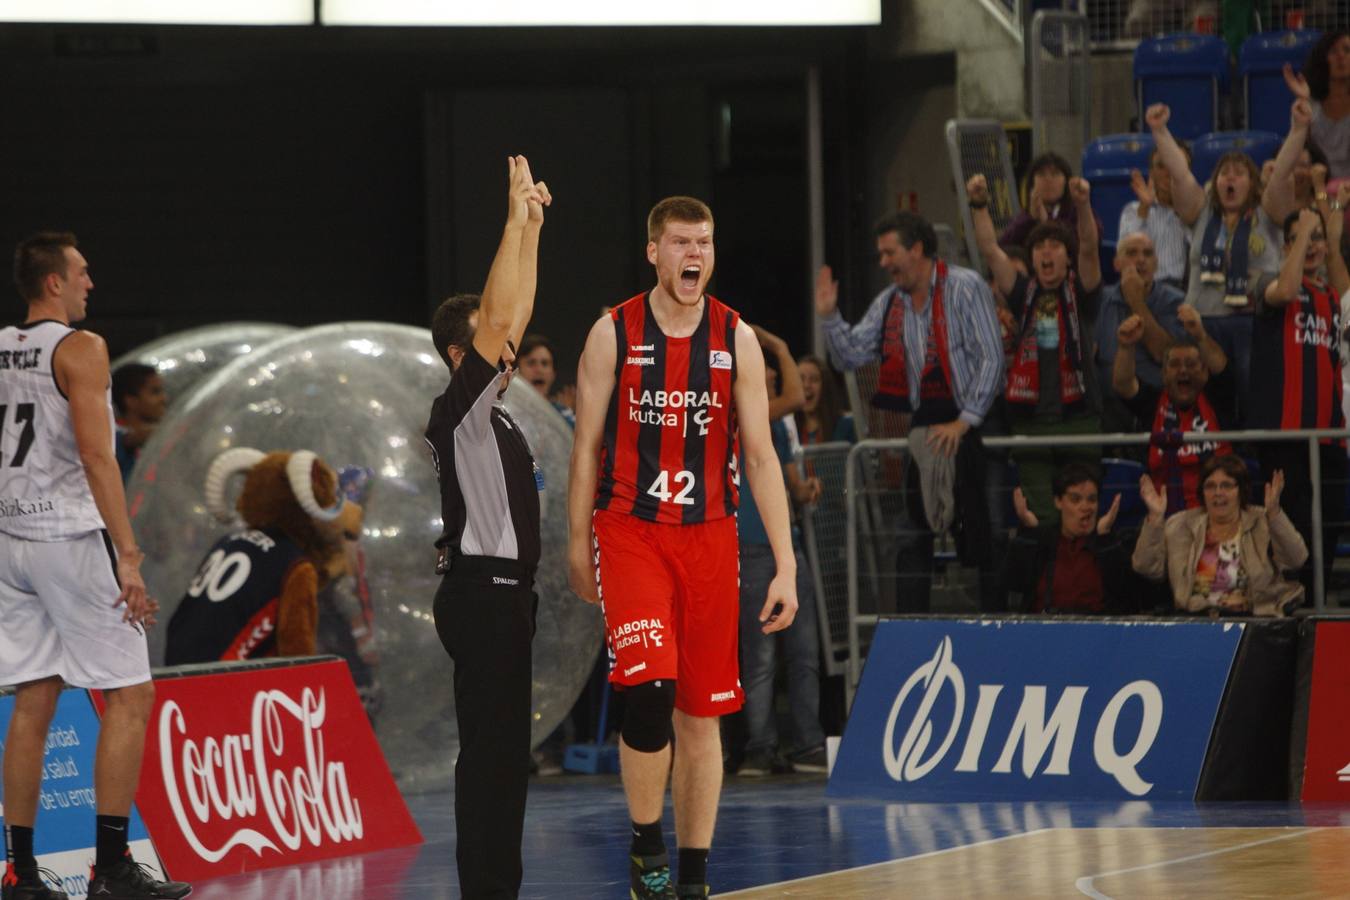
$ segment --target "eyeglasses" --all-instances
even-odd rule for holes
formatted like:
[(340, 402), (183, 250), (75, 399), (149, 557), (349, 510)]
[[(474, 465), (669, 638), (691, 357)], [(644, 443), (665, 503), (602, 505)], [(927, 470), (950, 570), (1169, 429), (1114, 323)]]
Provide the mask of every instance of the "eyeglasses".
[(1220, 482), (1210, 481), (1203, 484), (1203, 490), (1207, 492), (1230, 491), (1237, 490), (1238, 486), (1236, 482), (1232, 481)]

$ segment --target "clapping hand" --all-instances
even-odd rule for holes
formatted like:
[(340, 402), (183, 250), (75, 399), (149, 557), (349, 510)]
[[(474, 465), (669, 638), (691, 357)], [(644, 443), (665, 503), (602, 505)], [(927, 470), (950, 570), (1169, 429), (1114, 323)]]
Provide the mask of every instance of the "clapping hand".
[(837, 310), (838, 298), (838, 282), (833, 277), (831, 267), (827, 265), (822, 265), (816, 279), (814, 296), (816, 314), (823, 318), (831, 315)]
[(1148, 519), (1155, 524), (1159, 524), (1166, 515), (1167, 505), (1167, 497), (1156, 489), (1150, 475), (1145, 474), (1140, 477), (1140, 491), (1141, 497), (1148, 511)]
[(1119, 512), (1121, 501), (1121, 495), (1117, 493), (1108, 509), (1099, 519), (1097, 523), (1096, 530), (1099, 535), (1105, 535), (1109, 534), (1114, 525)]
[(1149, 207), (1156, 204), (1156, 194), (1150, 180), (1146, 179), (1138, 169), (1132, 169), (1130, 181), (1131, 187), (1141, 206)]
[(1285, 478), (1282, 470), (1275, 470), (1264, 488), (1264, 507), (1268, 518), (1273, 519), (1280, 514), (1280, 499), (1285, 483)]

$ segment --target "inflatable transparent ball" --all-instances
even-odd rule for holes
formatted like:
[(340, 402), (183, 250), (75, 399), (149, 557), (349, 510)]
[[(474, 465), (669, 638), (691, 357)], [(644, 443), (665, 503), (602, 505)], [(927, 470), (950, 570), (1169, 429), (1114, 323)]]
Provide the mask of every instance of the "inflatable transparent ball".
[[(224, 368), (176, 402), (145, 450), (127, 489), (133, 525), (146, 556), (143, 571), (152, 594), (161, 601), (160, 623), (167, 623), (208, 548), (227, 530), (208, 514), (201, 489), (207, 467), (221, 450), (243, 446), (263, 450), (312, 449), (334, 468), (354, 463), (373, 470), (362, 536), (368, 584), (374, 599), (383, 705), (376, 720), (376, 733), (401, 787), (410, 792), (448, 788), (457, 749), (451, 663), (435, 632), (431, 606), (438, 585), (433, 544), (442, 529), (438, 481), (423, 437), (432, 400), (445, 389), (449, 375), (426, 330), (383, 323), (343, 323), (297, 331)], [(550, 404), (517, 378), (504, 398), (543, 470), (546, 488), (542, 496), (542, 556), (536, 587), (540, 600), (533, 650), (533, 741), (536, 746), (562, 721), (585, 684), (599, 650), (603, 629), (598, 609), (578, 600), (566, 586), (566, 484), (572, 432)], [(151, 660), (163, 661), (164, 625), (151, 631)], [(232, 504), (241, 483), (236, 478), (227, 495)]]
[(272, 323), (242, 321), (205, 326), (169, 334), (141, 346), (111, 362), (113, 371), (125, 363), (141, 363), (154, 366), (164, 382), (171, 406), (182, 398), (190, 388), (235, 360), (246, 355), (278, 338), (296, 331), (296, 327)]

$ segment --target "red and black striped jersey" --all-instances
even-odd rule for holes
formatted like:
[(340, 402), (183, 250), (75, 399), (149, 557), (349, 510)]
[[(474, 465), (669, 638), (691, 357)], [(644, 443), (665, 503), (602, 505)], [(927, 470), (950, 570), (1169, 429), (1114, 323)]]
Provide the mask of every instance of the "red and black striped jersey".
[(1343, 427), (1341, 367), (1339, 341), (1342, 325), (1338, 300), (1325, 283), (1305, 277), (1301, 283), (1298, 297), (1286, 305), (1271, 307), (1259, 303), (1253, 326), (1251, 404), (1248, 427), (1271, 429), (1326, 429)]
[(661, 331), (652, 312), (649, 292), (634, 297), (611, 310), (617, 343), (616, 376), (605, 425), (595, 508), (628, 514), (652, 522), (689, 525), (734, 515), (738, 499), (737, 434), (732, 389), (736, 374), (735, 331), (740, 315), (707, 294), (703, 319), (689, 337), (668, 337)]

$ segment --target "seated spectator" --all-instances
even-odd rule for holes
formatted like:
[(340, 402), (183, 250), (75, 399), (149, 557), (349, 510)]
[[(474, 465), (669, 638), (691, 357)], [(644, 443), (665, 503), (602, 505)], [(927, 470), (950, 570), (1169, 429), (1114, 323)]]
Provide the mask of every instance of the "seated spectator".
[[(977, 174), (967, 185), (979, 250), (993, 272), (1000, 289), (1009, 299), (1010, 311), (1017, 323), (1015, 356), (1007, 378), (1005, 396), (1010, 429), (1015, 434), (1040, 435), (1093, 434), (1100, 431), (1100, 391), (1095, 370), (1092, 333), (1088, 325), (1096, 313), (1101, 280), (1096, 225), (1090, 211), (1089, 184), (1075, 177), (1069, 191), (1080, 212), (1078, 218), (1077, 267), (1070, 266), (1070, 252), (1076, 241), (1058, 221), (1038, 225), (1027, 240), (1033, 263), (1031, 275), (1021, 277), (995, 241), (985, 177)], [(1073, 459), (1094, 463), (1100, 454), (1090, 447), (1039, 447), (1013, 451), (1028, 504), (1039, 520), (1050, 521), (1053, 514), (1051, 483), (1054, 471)]]
[(843, 409), (834, 376), (819, 357), (808, 355), (798, 358), (797, 365), (803, 389), (803, 406), (795, 415), (797, 429), (800, 441), (803, 445), (807, 445), (838, 441), (856, 442), (857, 438), (853, 417)]
[[(1172, 179), (1156, 145), (1149, 156), (1149, 173), (1147, 179), (1137, 170), (1131, 170), (1131, 186), (1138, 199), (1126, 204), (1121, 213), (1118, 226), (1117, 243), (1122, 245), (1127, 236), (1138, 233), (1146, 234), (1151, 240), (1156, 256), (1156, 277), (1174, 287), (1183, 288), (1190, 245), (1190, 230), (1182, 221), (1173, 207)], [(1189, 145), (1178, 142), (1189, 167), (1191, 160)]]
[[(742, 775), (765, 775), (775, 772), (797, 771), (826, 772), (826, 757), (819, 711), (820, 688), (819, 639), (813, 575), (802, 547), (800, 531), (794, 524), (792, 537), (797, 566), (798, 613), (791, 628), (780, 634), (764, 634), (759, 618), (769, 586), (776, 570), (772, 549), (748, 481), (742, 479), (737, 523), (740, 548), (740, 625), (741, 679), (745, 693), (744, 717), (747, 734), (744, 758), (737, 771)], [(783, 417), (793, 412), (791, 397), (778, 416), (771, 414), (771, 435), (781, 463), (790, 500), (799, 504), (812, 503), (820, 496), (820, 481), (803, 476), (794, 460), (789, 432)], [(793, 729), (791, 748), (779, 746), (774, 701), (775, 667), (780, 651), (787, 670), (788, 701)], [(755, 325), (761, 344), (773, 352), (781, 344), (783, 352), (776, 354), (784, 384), (801, 384), (796, 365), (780, 339)], [(771, 406), (782, 397), (770, 390)], [(795, 405), (802, 405), (799, 392)]]
[(125, 483), (129, 478), (142, 448), (152, 435), (165, 413), (168, 400), (163, 380), (154, 367), (138, 363), (128, 363), (118, 367), (111, 375), (112, 398), (116, 412), (115, 427), (115, 452), (122, 478)]
[(1131, 562), (1136, 572), (1154, 581), (1167, 579), (1176, 609), (1193, 614), (1278, 616), (1287, 614), (1301, 603), (1303, 586), (1284, 577), (1284, 570), (1299, 568), (1307, 558), (1307, 547), (1279, 505), (1285, 475), (1277, 470), (1266, 485), (1264, 507), (1247, 506), (1250, 478), (1245, 464), (1234, 455), (1213, 456), (1199, 471), (1204, 507), (1187, 510), (1165, 519), (1166, 501), (1146, 474), (1140, 479), (1140, 491), (1148, 510)]
[(1295, 97), (1309, 102), (1312, 115), (1310, 132), (1326, 155), (1331, 179), (1350, 178), (1350, 33), (1338, 29), (1325, 32), (1310, 51), (1302, 73), (1294, 73), (1289, 65), (1284, 66), (1284, 79)]
[(1008, 557), (1006, 581), (1010, 590), (1022, 593), (1021, 612), (1090, 614), (1097, 613), (1129, 614), (1137, 611), (1141, 589), (1129, 566), (1133, 535), (1119, 533), (1113, 528), (1120, 505), (1119, 494), (1105, 513), (1099, 516), (1100, 477), (1093, 467), (1072, 461), (1056, 472), (1053, 482), (1054, 504), (1059, 513), (1059, 524), (1042, 526), (1030, 509), (1020, 488), (1014, 491), (1013, 500), (1020, 527)]
[(1223, 154), (1215, 165), (1208, 187), (1202, 187), (1190, 170), (1186, 156), (1166, 126), (1171, 113), (1165, 104), (1154, 104), (1146, 111), (1146, 121), (1153, 134), (1156, 148), (1171, 177), (1174, 207), (1182, 222), (1191, 228), (1189, 277), (1185, 302), (1199, 310), (1206, 330), (1220, 345), (1235, 369), (1240, 398), (1246, 398), (1249, 382), (1252, 322), (1248, 294), (1250, 281), (1260, 274), (1279, 270), (1280, 222), (1295, 208), (1291, 175), (1307, 135), (1311, 113), (1306, 103), (1297, 100), (1291, 109), (1291, 129), (1278, 154), (1266, 191), (1258, 193), (1259, 172), (1252, 158), (1238, 150)]
[[(1320, 214), (1305, 208), (1286, 218), (1284, 260), (1278, 276), (1260, 276), (1251, 287), (1251, 300), (1256, 311), (1251, 365), (1263, 375), (1252, 384), (1249, 427), (1265, 429), (1344, 428), (1341, 406), (1340, 298), (1350, 287), (1350, 279), (1337, 241), (1332, 244)], [(1289, 478), (1290, 490), (1285, 502), (1290, 518), (1308, 544), (1320, 537), (1312, 532), (1312, 480), (1307, 446), (1302, 441), (1265, 443), (1258, 448), (1263, 471), (1284, 470)], [(1323, 520), (1329, 523), (1342, 520), (1347, 463), (1344, 441), (1325, 440), (1320, 447)], [(1335, 530), (1323, 529), (1324, 564), (1328, 569), (1334, 560)], [(1311, 582), (1311, 572), (1304, 574), (1306, 584)]]
[(1234, 380), (1221, 348), (1205, 334), (1199, 315), (1186, 305), (1180, 311), (1188, 336), (1170, 342), (1164, 352), (1162, 390), (1147, 385), (1134, 376), (1134, 353), (1129, 349), (1139, 341), (1143, 326), (1134, 317), (1121, 324), (1113, 380), (1114, 388), (1135, 416), (1151, 433), (1147, 467), (1157, 490), (1165, 494), (1168, 514), (1201, 505), (1197, 470), (1213, 455), (1231, 453), (1231, 447), (1224, 441), (1182, 442), (1184, 433), (1219, 432), (1232, 422)]
[[(1142, 338), (1135, 344), (1134, 371), (1139, 380), (1156, 389), (1161, 387), (1162, 378), (1159, 363), (1164, 349), (1171, 339), (1185, 334), (1176, 315), (1184, 300), (1184, 295), (1179, 289), (1156, 279), (1157, 261), (1152, 240), (1144, 232), (1136, 232), (1123, 237), (1118, 244), (1113, 267), (1122, 275), (1119, 283), (1104, 287), (1095, 329), (1096, 361), (1100, 383), (1111, 386), (1118, 328), (1128, 318), (1138, 318), (1143, 330)], [(1103, 428), (1107, 431), (1127, 431), (1133, 428), (1132, 418), (1113, 391), (1106, 389), (1103, 405)]]
[[(1004, 229), (998, 237), (998, 243), (1026, 246), (1028, 237), (1037, 225), (1049, 222), (1059, 222), (1071, 233), (1077, 232), (1077, 220), (1080, 210), (1070, 195), (1069, 186), (1074, 177), (1069, 164), (1062, 156), (1048, 151), (1033, 159), (1028, 169), (1029, 188), (1025, 207)], [(1098, 235), (1104, 234), (1101, 223), (1093, 212), (1092, 217)]]
[(566, 420), (570, 427), (575, 427), (575, 414), (572, 409), (552, 397), (552, 390), (556, 378), (555, 355), (551, 341), (541, 334), (531, 333), (523, 336), (516, 358), (516, 370)]

